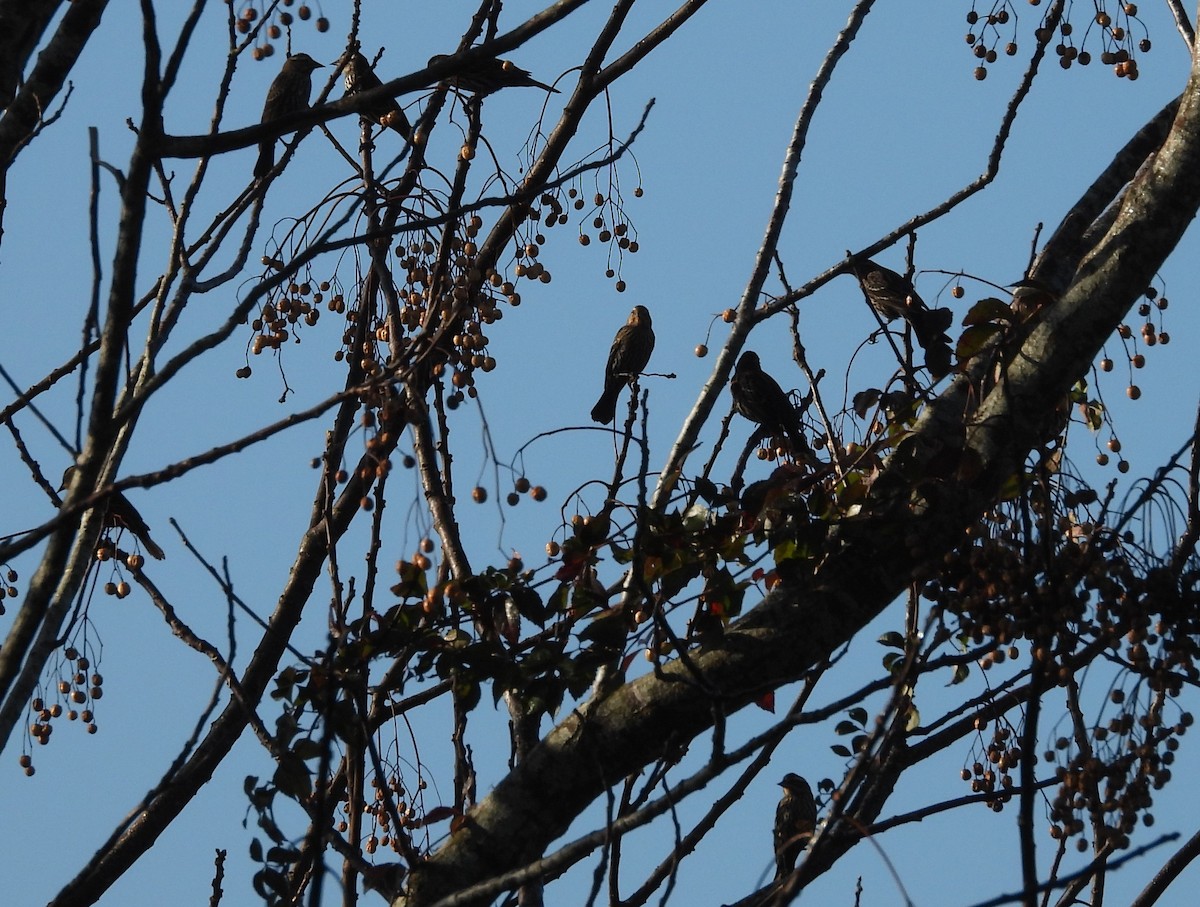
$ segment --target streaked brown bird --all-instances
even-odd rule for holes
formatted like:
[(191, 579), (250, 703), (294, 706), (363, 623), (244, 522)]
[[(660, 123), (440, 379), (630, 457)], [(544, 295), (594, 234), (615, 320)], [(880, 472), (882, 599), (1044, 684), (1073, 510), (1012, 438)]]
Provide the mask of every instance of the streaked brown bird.
[[(381, 87), (382, 83), (363, 54), (355, 49), (346, 61), (343, 70), (345, 93), (347, 97)], [(411, 125), (403, 110), (394, 98), (383, 98), (360, 111), (361, 116), (376, 124), (390, 128), (407, 140), (411, 138)]]
[(813, 793), (807, 781), (801, 776), (788, 772), (779, 784), (784, 791), (776, 811), (773, 835), (776, 860), (776, 882), (787, 877), (794, 869), (800, 853), (807, 845), (816, 826), (817, 810)]
[[(101, 502), (98, 506), (106, 508), (103, 518), (105, 529), (121, 529), (128, 530), (151, 556), (159, 560), (165, 559), (165, 553), (150, 537), (148, 525), (140, 513), (121, 492), (115, 492)], [(63, 474), (60, 491), (65, 490), (71, 482), (77, 465), (70, 465)]]
[(925, 364), (934, 378), (938, 380), (950, 371), (951, 359), (950, 339), (945, 332), (950, 326), (953, 316), (948, 308), (930, 309), (917, 293), (911, 282), (899, 274), (868, 259), (852, 258), (851, 267), (868, 302), (881, 317), (890, 322), (900, 316), (910, 324), (918, 342), (925, 352)]
[[(297, 53), (286, 60), (270, 87), (264, 105), (261, 122), (266, 123), (308, 108), (310, 101), (312, 70), (323, 67), (305, 53)], [(259, 156), (254, 169), (254, 177), (261, 178), (267, 174), (274, 165), (275, 137), (262, 140), (259, 147)]]
[(730, 388), (735, 410), (743, 416), (767, 429), (775, 436), (786, 435), (796, 455), (807, 453), (810, 449), (803, 432), (797, 412), (789, 397), (772, 377), (762, 370), (758, 355), (752, 351), (745, 351), (740, 358), (730, 381)]
[(596, 423), (606, 424), (614, 421), (617, 400), (621, 390), (625, 385), (633, 382), (646, 366), (653, 351), (655, 340), (650, 313), (644, 306), (638, 305), (632, 310), (626, 323), (617, 332), (612, 344), (606, 366), (603, 393), (591, 411), (591, 417)]
[[(476, 57), (463, 64), (462, 68), (451, 74), (447, 79), (450, 85), (462, 91), (472, 92), (476, 97), (482, 97), (506, 87), (537, 87), (551, 93), (558, 93), (558, 89), (532, 78), (530, 73), (508, 61), (496, 58)], [(428, 66), (432, 67), (444, 61), (451, 59), (451, 55), (438, 54), (429, 59)]]
[(1046, 283), (1035, 278), (1026, 277), (1011, 285), (1012, 296), (1011, 307), (1014, 313), (1021, 319), (1027, 319), (1046, 306), (1057, 302), (1061, 296)]

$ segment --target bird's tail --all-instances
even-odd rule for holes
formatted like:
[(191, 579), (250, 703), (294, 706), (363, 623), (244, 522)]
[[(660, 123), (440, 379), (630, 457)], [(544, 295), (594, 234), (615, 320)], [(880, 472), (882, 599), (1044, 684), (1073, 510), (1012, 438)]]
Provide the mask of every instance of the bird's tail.
[(382, 124), (396, 132), (405, 140), (411, 142), (412, 140), (412, 128), (410, 123), (403, 111), (397, 106), (384, 117)]
[(253, 172), (256, 178), (261, 179), (271, 170), (274, 165), (274, 140), (260, 144), (259, 155)]
[(799, 461), (807, 461), (812, 455), (812, 449), (804, 435), (802, 430), (797, 421), (797, 425), (787, 427), (787, 432), (792, 449), (793, 456)]
[(615, 417), (616, 404), (621, 388), (621, 383), (614, 382), (611, 387), (606, 387), (601, 396), (591, 411), (591, 417), (593, 421), (602, 424), (607, 424), (613, 421)]
[(137, 536), (142, 545), (149, 554), (157, 560), (161, 560), (165, 559), (165, 552), (150, 538), (148, 534), (142, 533)]

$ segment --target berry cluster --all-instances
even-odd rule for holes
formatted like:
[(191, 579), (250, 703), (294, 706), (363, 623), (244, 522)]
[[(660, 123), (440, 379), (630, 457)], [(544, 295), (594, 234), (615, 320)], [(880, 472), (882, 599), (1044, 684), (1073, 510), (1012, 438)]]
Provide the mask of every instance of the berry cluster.
[[(1027, 538), (1019, 507), (1009, 513), (995, 512), (971, 530), (972, 542), (945, 556), (941, 574), (927, 583), (922, 593), (956, 619), (961, 643), (993, 647), (978, 665), (985, 671), (1020, 659), (1023, 651), (1047, 688), (1066, 690), (1067, 718), (1075, 729), (1046, 748), (1042, 759), (1054, 764), (1058, 788), (1049, 810), (1052, 837), (1076, 837), (1079, 849), (1087, 848), (1086, 827), (1098, 843), (1125, 847), (1136, 824), (1152, 824), (1153, 793), (1167, 783), (1178, 742), (1192, 719), (1184, 713), (1172, 723), (1163, 716), (1183, 688), (1200, 680), (1197, 607), (1200, 571), (1191, 566), (1181, 571), (1152, 562), (1128, 530), (1118, 535), (1089, 518), (1088, 511), (1099, 499), (1093, 490), (1033, 490), (1026, 504), (1032, 512), (1059, 515), (1033, 539)], [(997, 811), (1011, 795), (1010, 771), (1033, 754), (1020, 751), (1020, 734), (998, 724), (975, 764), (961, 771), (975, 793), (997, 794), (988, 804)], [(1110, 684), (1101, 703), (1086, 697), (1085, 680), (1092, 674)], [(1112, 671), (1091, 668), (1108, 662)]]
[[(68, 646), (63, 653), (69, 664), (69, 678), (60, 678), (55, 686), (58, 701), (49, 704), (41, 694), (31, 700), (31, 710), (35, 716), (29, 728), (30, 737), (40, 745), (48, 745), (53, 729), (52, 721), (65, 715), (69, 721), (81, 720), (88, 734), (95, 734), (98, 729), (95, 719), (94, 703), (103, 697), (103, 676), (94, 668), (89, 676), (88, 672), (92, 667), (91, 660), (74, 646)], [(18, 761), (27, 777), (36, 773), (30, 753), (22, 753)]]
[[(313, 19), (313, 8), (307, 3), (301, 3), (293, 14), (290, 8), (295, 5), (295, 0), (282, 0), (280, 6), (275, 8), (271, 21), (267, 23), (260, 34), (265, 34), (266, 40), (254, 47), (252, 52), (255, 60), (263, 60), (273, 56), (276, 49), (273, 42), (282, 38), (285, 30), (289, 30), (298, 20), (303, 22), (313, 21), (314, 26), (319, 33), (328, 32), (331, 22), (322, 14)], [(251, 33), (262, 15), (262, 11), (252, 1), (245, 4), (235, 20), (235, 27), (238, 33), (245, 35)]]
[[(1102, 0), (1096, 0), (1093, 12), (1076, 44), (1077, 26), (1069, 20), (1070, 9), (1055, 26), (1045, 20), (1033, 31), (1038, 44), (1049, 47), (1054, 42), (1054, 50), (1063, 69), (1068, 69), (1073, 65), (1088, 66), (1094, 58), (1086, 47), (1089, 41), (1100, 41), (1100, 63), (1111, 67), (1118, 78), (1138, 79), (1137, 53), (1149, 53), (1152, 44), (1144, 24), (1138, 17), (1138, 8), (1136, 3), (1106, 3)], [(995, 0), (986, 13), (980, 13), (973, 4), (966, 16), (968, 27), (966, 41), (979, 63), (974, 72), (975, 79), (981, 80), (987, 77), (987, 65), (996, 62), (1001, 42), (1005, 56), (1015, 56), (1018, 50), (1016, 30), (1017, 16), (1012, 0)], [(1031, 6), (1039, 6), (1042, 0), (1027, 0)]]

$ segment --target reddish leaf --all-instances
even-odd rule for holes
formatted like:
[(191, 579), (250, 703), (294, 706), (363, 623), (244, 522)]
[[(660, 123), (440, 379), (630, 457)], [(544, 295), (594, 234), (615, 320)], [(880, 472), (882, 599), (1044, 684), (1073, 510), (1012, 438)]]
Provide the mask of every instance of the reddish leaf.
[(561, 581), (568, 581), (576, 579), (580, 574), (587, 561), (586, 557), (579, 554), (572, 556), (564, 554), (563, 563), (555, 575), (555, 578)]
[(771, 713), (775, 712), (775, 695), (774, 691), (768, 691), (756, 700), (755, 704), (760, 708)]

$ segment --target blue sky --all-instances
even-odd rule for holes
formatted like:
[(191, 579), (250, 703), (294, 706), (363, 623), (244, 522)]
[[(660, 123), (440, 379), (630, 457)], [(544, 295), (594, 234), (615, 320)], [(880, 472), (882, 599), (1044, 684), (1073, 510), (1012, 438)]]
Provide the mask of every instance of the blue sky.
[[(619, 138), (633, 128), (650, 98), (656, 100), (645, 133), (617, 169), (625, 208), (641, 249), (620, 264), (626, 292), (615, 291), (602, 245), (579, 246), (575, 223), (548, 232), (544, 258), (555, 279), (522, 289), (524, 302), (488, 332), (499, 368), (479, 387), (491, 443), (505, 463), (525, 444), (525, 474), (551, 492), (548, 502), (500, 509), (504, 479), (485, 506), (463, 505), (460, 515), (480, 568), (518, 551), (532, 564), (576, 503), (571, 492), (611, 470), (612, 443), (588, 421), (612, 335), (636, 303), (652, 309), (658, 340), (651, 368), (676, 377), (649, 379), (651, 464), (661, 463), (715, 358), (691, 354), (698, 342), (717, 350), (728, 329), (714, 317), (737, 302), (762, 237), (793, 122), (820, 61), (847, 14), (845, 4), (753, 0), (711, 4), (611, 92), (612, 127)], [(901, 0), (878, 5), (827, 91), (806, 148), (782, 249), (789, 280), (799, 285), (969, 182), (982, 170), (996, 125), (1021, 73), (1020, 59), (1000, 62), (978, 83), (964, 38), (967, 4)], [(215, 683), (211, 665), (173, 640), (150, 604), (137, 592), (122, 602), (98, 596), (91, 613), (103, 650), (105, 691), (94, 738), (60, 722), (50, 746), (34, 748), (38, 774), (21, 777), (14, 740), (0, 762), (0, 805), (16, 822), (3, 858), (14, 904), (44, 903), (78, 868), (173, 759)], [(105, 160), (122, 167), (131, 144), (124, 120), (137, 117), (140, 23), (120, 4), (87, 49), (67, 111), (12, 171), (0, 264), (0, 361), (21, 383), (31, 383), (72, 354), (89, 297), (87, 127), (97, 126)], [(1063, 73), (1051, 59), (1022, 112), (995, 185), (919, 235), (916, 264), (921, 271), (963, 271), (1000, 284), (1020, 278), (1039, 222), (1045, 235), (1135, 128), (1185, 85), (1189, 56), (1158, 7), (1144, 12), (1154, 44), (1136, 83), (1116, 79), (1100, 64)], [(207, 557), (227, 557), (237, 591), (264, 615), (274, 603), (309, 510), (325, 424), (318, 421), (149, 493), (133, 493), (170, 560), (153, 574), (202, 636), (225, 641), (225, 604), (167, 524), (172, 517)], [(158, 469), (312, 404), (342, 382), (333, 357), (342, 328), (329, 316), (287, 349), (281, 363), (294, 393), (281, 405), (282, 382), (272, 359), (257, 357), (253, 379), (236, 380), (248, 334), (229, 343), (152, 404), (122, 474)], [(251, 902), (242, 776), (272, 771), (258, 744), (244, 740), (194, 804), (102, 902), (133, 907), (206, 897), (213, 848), (229, 849), (226, 904)], [(1195, 325), (1196, 237), (1192, 232), (1162, 272), (1173, 344), (1148, 350), (1140, 402), (1127, 402), (1120, 344), (1109, 344), (1118, 368), (1101, 385), (1135, 476), (1149, 472), (1191, 432), (1197, 387), (1193, 358), (1184, 354)], [(966, 904), (1018, 886), (1013, 815), (941, 816), (879, 840), (917, 905)], [(722, 903), (749, 891), (770, 863), (770, 821), (783, 772), (839, 778), (831, 725), (799, 730), (680, 873), (679, 903)], [(824, 393), (834, 406), (856, 391), (885, 381), (892, 367), (883, 344), (855, 351), (876, 325), (852, 280), (841, 276), (801, 305), (801, 327), (812, 366), (828, 370)], [(454, 47), (473, 5), (400, 0), (366, 10), (362, 39), (368, 55), (386, 45), (380, 75), (397, 76)], [(173, 133), (201, 133), (213, 109), (212, 78), (224, 61), (222, 5), (215, 5), (202, 24), (166, 128)], [(275, 221), (311, 206), (349, 173), (319, 134), (312, 134), (271, 192), (259, 247)], [(547, 82), (577, 63), (608, 5), (591, 3), (575, 18), (510, 55)], [(533, 89), (504, 91), (485, 104), (485, 134), (510, 173), (545, 96)], [(866, 903), (901, 902), (879, 854), (861, 846), (807, 894), (812, 902), (852, 903), (855, 878), (862, 876)], [(904, 779), (890, 812), (965, 793), (956, 772), (973, 757), (963, 747)], [(901, 624), (898, 606), (861, 634), (837, 675), (824, 682), (817, 699), (828, 702), (879, 670), (876, 635)], [(5, 533), (41, 522), (50, 511), (9, 446), (3, 450)], [(493, 483), (477, 410), (466, 404), (454, 418), (459, 488)], [(473, 719), (482, 793), (501, 776), (509, 749), (503, 715), (483, 705)], [(759, 327), (749, 342), (783, 386), (805, 389), (782, 317)], [(255, 123), (281, 57), (237, 71), (227, 126)], [(416, 478), (392, 482), (388, 561), (410, 553), (429, 525), (408, 507)], [(217, 160), (202, 208), (220, 211), (248, 181), (255, 151), (246, 149)], [(630, 839), (625, 860), (630, 887), (670, 849), (669, 832), (657, 826)], [(328, 35), (299, 28), (293, 46), (329, 63), (339, 55), (347, 23), (336, 18)], [(194, 300), (187, 337), (220, 321), (235, 301), (231, 286)], [(966, 299), (951, 302), (940, 274), (923, 273), (916, 284), (923, 295), (962, 312), (988, 289), (966, 282)], [(446, 730), (432, 714), (420, 728), (421, 756), (431, 767), (444, 763)], [(169, 237), (162, 215), (153, 215), (141, 280), (148, 288)], [(29, 421), (20, 427), (53, 476), (69, 460)], [(1124, 902), (1145, 883), (1147, 866), (1137, 864), (1109, 880), (1112, 903)], [(117, 194), (108, 179), (101, 198), (102, 256), (107, 271)], [(61, 428), (70, 424), (75, 388), (61, 385), (43, 404)], [(448, 170), (459, 140), (454, 128), (441, 128), (430, 159)], [(302, 651), (321, 647), (323, 604), (314, 602), (314, 618), (297, 641)], [(577, 158), (605, 140), (599, 107), (579, 140)], [(731, 721), (731, 737), (758, 731), (764, 716), (751, 710)], [(1027, 49), (1038, 10), (1020, 6), (1019, 41)], [(1154, 831), (1193, 828), (1167, 804)], [(504, 6), (508, 26), (539, 4), (513, 1)], [(352, 148), (358, 125), (347, 118), (331, 127)], [(589, 863), (558, 896), (587, 891)], [(642, 4), (630, 21), (645, 24), (666, 7)], [(449, 771), (434, 770), (435, 792), (450, 797)], [(1075, 458), (1086, 463), (1089, 441), (1077, 427)], [(899, 245), (876, 257), (902, 271)], [(940, 692), (928, 685), (923, 712), (935, 713)], [(351, 280), (350, 260), (324, 265)], [(586, 487), (581, 506), (597, 505), (599, 489)], [(1186, 740), (1177, 776), (1195, 759)], [(750, 427), (738, 419), (732, 429), (739, 444)], [(28, 575), (36, 561), (28, 556), (13, 566)], [(193, 165), (176, 161), (181, 184)], [(242, 654), (254, 638), (243, 623)]]

